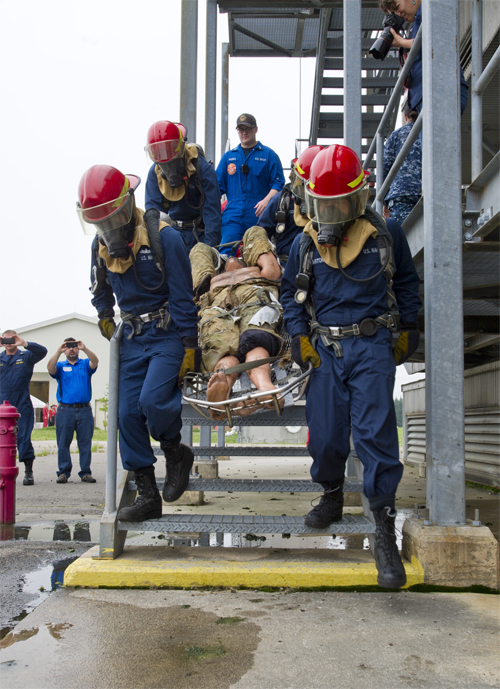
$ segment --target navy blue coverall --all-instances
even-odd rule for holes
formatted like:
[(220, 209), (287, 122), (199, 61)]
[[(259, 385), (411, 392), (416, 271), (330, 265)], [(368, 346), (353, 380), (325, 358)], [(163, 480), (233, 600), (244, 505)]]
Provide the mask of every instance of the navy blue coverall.
[(34, 366), (46, 356), (47, 348), (33, 342), (27, 342), (27, 349), (23, 350), (18, 349), (15, 354), (8, 356), (5, 351), (0, 354), (0, 402), (9, 401), (11, 405), (15, 406), (21, 415), (17, 423), (18, 428), (17, 439), (19, 462), (31, 461), (36, 458), (31, 438), (34, 422), (34, 412), (29, 390), (30, 381), (33, 373)]
[[(368, 337), (348, 337), (341, 340), (343, 356), (336, 357), (333, 349), (318, 339), (315, 345), (322, 364), (312, 372), (306, 394), (306, 414), (309, 431), (309, 451), (313, 459), (311, 474), (313, 480), (322, 484), (339, 481), (344, 477), (346, 460), (350, 450), (349, 439), (351, 428), (356, 451), (364, 467), (364, 492), (374, 510), (391, 505), (404, 468), (399, 460), (399, 448), (393, 394), (396, 367), (392, 349), (392, 334), (387, 328), (380, 328), (375, 335)], [(382, 275), (366, 283), (356, 283), (343, 276), (340, 271), (327, 265), (314, 247), (312, 296), (317, 320), (321, 326), (349, 326), (369, 317), (374, 318), (387, 312), (386, 278)], [(389, 219), (386, 224), (394, 240), (394, 256), (397, 269), (394, 276), (393, 287), (398, 303), (402, 330), (405, 325), (416, 324), (421, 301), (418, 295), (419, 280), (403, 230), (395, 221)], [(281, 284), (281, 300), (284, 311), (285, 327), (290, 336), (308, 333), (310, 318), (304, 307), (293, 300), (296, 290), (295, 277), (299, 271), (299, 236), (293, 245)], [(377, 240), (369, 237), (359, 255), (344, 271), (356, 278), (365, 278), (376, 273), (381, 267)]]
[[(228, 203), (222, 215), (222, 234), (221, 243), (226, 243), (241, 240), (246, 230), (251, 227), (256, 225), (258, 218), (255, 213), (255, 205), (267, 196), (271, 189), (281, 190), (285, 182), (282, 166), (279, 156), (270, 148), (258, 142), (252, 149), (245, 149), (240, 145), (226, 152), (219, 162), (216, 171), (221, 194), (227, 194)], [(245, 163), (248, 167), (248, 172), (245, 176), (242, 167)], [(221, 253), (229, 253), (231, 249), (226, 247)]]
[[(184, 197), (178, 202), (169, 201), (161, 194), (158, 184), (155, 163), (151, 166), (147, 178), (145, 192), (145, 210), (155, 207), (162, 212), (167, 213), (173, 222), (185, 222), (192, 223), (201, 217), (202, 223), (195, 229), (200, 241), (211, 246), (217, 246), (221, 239), (221, 214), (220, 193), (215, 170), (203, 157), (198, 156), (199, 175), (205, 196), (205, 200), (201, 209), (201, 194), (195, 183), (194, 178), (196, 173), (189, 177)], [(192, 228), (181, 229), (176, 227), (183, 238), (189, 252), (197, 242)]]
[(285, 265), (294, 240), (297, 235), (302, 233), (303, 228), (296, 225), (294, 218), (294, 211), (295, 205), (293, 200), (295, 196), (291, 195), (285, 231), (281, 233), (276, 233), (276, 212), (277, 212), (281, 194), (276, 194), (270, 201), (268, 205), (258, 220), (257, 225), (265, 229), (270, 240), (274, 242), (281, 265)]
[[(178, 376), (184, 355), (182, 337), (197, 337), (197, 310), (193, 300), (191, 269), (185, 244), (179, 232), (167, 226), (159, 232), (164, 257), (165, 281), (159, 291), (149, 292), (139, 285), (132, 266), (122, 274), (107, 271), (110, 283), (93, 297), (92, 302), (101, 318), (109, 317), (115, 303), (115, 296), (122, 313), (138, 315), (157, 312), (167, 302), (171, 320), (167, 330), (157, 327), (159, 319), (142, 324), (142, 331), (130, 338), (132, 327), (126, 325), (120, 351), (119, 400), (119, 438), (121, 459), (125, 469), (132, 470), (153, 465), (156, 460), (150, 444), (150, 435), (161, 442), (172, 440), (179, 434), (182, 426), (181, 415), (181, 392), (178, 386)], [(140, 281), (149, 288), (158, 286), (162, 277), (155, 264), (149, 247), (142, 246), (136, 257), (136, 268)]]
[[(408, 81), (408, 99), (410, 108), (420, 113), (423, 105), (422, 82), (422, 71), (423, 67), (421, 50), (417, 55), (411, 69)], [(460, 66), (460, 99), (461, 113), (462, 115), (468, 103), (468, 86)], [(422, 23), (422, 6), (420, 6), (416, 12), (415, 19), (412, 25), (409, 38), (415, 38)]]

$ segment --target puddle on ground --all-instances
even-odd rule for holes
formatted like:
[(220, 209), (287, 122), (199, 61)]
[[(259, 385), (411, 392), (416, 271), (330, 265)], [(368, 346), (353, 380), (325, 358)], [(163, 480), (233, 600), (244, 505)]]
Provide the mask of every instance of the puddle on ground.
[(10, 632), (16, 624), (26, 617), (31, 612), (36, 608), (54, 591), (63, 586), (64, 573), (67, 567), (78, 558), (74, 556), (55, 561), (51, 564), (25, 574), (21, 577), (19, 590), (24, 593), (33, 594), (35, 597), (27, 603), (21, 613), (13, 619), (9, 621), (7, 625), (0, 629), (0, 640), (8, 637)]
[(69, 624), (59, 625), (57, 629), (46, 625), (6, 636), (0, 647), (0, 660), (4, 685), (11, 687), (32, 687), (34, 676), (38, 677), (38, 687), (67, 688), (72, 659), (64, 655), (65, 648), (70, 649), (76, 638), (79, 644), (84, 646), (89, 659), (84, 678), (75, 678), (75, 686), (93, 686), (106, 687), (162, 689), (167, 686), (177, 689), (190, 689), (201, 686), (205, 689), (230, 689), (253, 667), (255, 653), (259, 644), (261, 628), (258, 624), (245, 618), (245, 612), (239, 617), (225, 617), (191, 606), (174, 606), (154, 608), (144, 608), (128, 604), (101, 601), (98, 607), (93, 605), (91, 627), (85, 628), (80, 625), (74, 638)]
[(0, 527), (0, 540), (56, 541), (98, 542), (100, 525), (98, 520), (88, 521), (72, 521), (54, 520), (56, 521), (38, 522), (32, 525), (30, 524), (20, 523), (12, 525), (7, 525)]

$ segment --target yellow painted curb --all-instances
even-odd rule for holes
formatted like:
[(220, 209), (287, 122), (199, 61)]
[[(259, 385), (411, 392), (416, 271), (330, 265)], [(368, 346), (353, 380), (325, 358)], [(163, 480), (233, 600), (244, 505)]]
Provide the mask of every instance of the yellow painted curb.
[[(183, 560), (164, 560), (156, 562), (121, 558), (114, 560), (96, 560), (85, 556), (70, 564), (65, 573), (64, 586), (97, 587), (185, 587), (216, 586), (229, 587), (242, 586), (254, 588), (265, 587), (344, 587), (377, 585), (377, 574), (375, 563), (336, 563), (298, 562), (291, 560), (287, 562), (245, 562), (210, 560), (187, 561)], [(424, 582), (423, 569), (414, 557), (412, 564), (406, 563), (407, 587)]]

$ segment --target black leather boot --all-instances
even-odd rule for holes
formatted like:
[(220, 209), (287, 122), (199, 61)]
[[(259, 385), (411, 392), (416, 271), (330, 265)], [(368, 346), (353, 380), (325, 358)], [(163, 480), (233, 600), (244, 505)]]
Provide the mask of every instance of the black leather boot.
[(378, 573), (377, 583), (381, 587), (394, 589), (402, 587), (406, 582), (406, 574), (402, 560), (397, 547), (395, 531), (395, 523), (396, 511), (388, 506), (373, 511), (376, 525), (374, 554)]
[(162, 517), (162, 501), (156, 484), (154, 466), (151, 466), (139, 469), (134, 472), (138, 493), (137, 497), (132, 505), (122, 508), (118, 514), (118, 519), (124, 521), (142, 521), (146, 519), (154, 519)]
[(32, 467), (33, 467), (33, 460), (27, 460), (24, 462), (25, 468), (25, 474), (23, 480), (23, 485), (34, 485), (34, 479)]
[(318, 504), (307, 514), (304, 520), (305, 525), (311, 528), (322, 529), (327, 528), (331, 523), (341, 521), (342, 517), (343, 503), (343, 482), (330, 488), (326, 489)]
[(166, 464), (166, 478), (163, 490), (163, 499), (167, 502), (174, 502), (182, 495), (188, 486), (190, 473), (194, 459), (194, 455), (190, 447), (180, 443), (180, 433), (173, 441), (161, 442), (161, 448), (165, 454)]

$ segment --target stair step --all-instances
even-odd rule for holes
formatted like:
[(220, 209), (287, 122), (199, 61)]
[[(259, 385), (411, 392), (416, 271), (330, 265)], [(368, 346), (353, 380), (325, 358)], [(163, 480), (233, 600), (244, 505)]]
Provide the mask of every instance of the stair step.
[[(362, 88), (374, 88), (378, 89), (387, 88), (394, 88), (397, 82), (397, 77), (364, 77), (361, 81)], [(331, 88), (344, 89), (344, 81), (342, 77), (324, 77), (323, 79), (322, 88)]]
[[(386, 105), (390, 98), (390, 94), (369, 94), (365, 95), (362, 95), (362, 105)], [(344, 106), (344, 96), (341, 94), (334, 95), (322, 94), (320, 101), (320, 105), (329, 105)]]
[[(327, 38), (326, 45), (327, 52), (326, 54), (328, 58), (330, 56), (329, 51), (339, 51), (343, 52), (343, 36), (333, 38)], [(375, 40), (374, 38), (362, 38), (361, 43), (361, 50), (369, 50), (373, 44)]]
[[(371, 70), (384, 71), (392, 69), (395, 70), (400, 70), (399, 58), (387, 58), (382, 62), (371, 57), (362, 57), (361, 64), (361, 68), (364, 70)], [(343, 57), (325, 57), (324, 68), (326, 70), (343, 70)]]
[[(191, 477), (188, 486), (186, 490), (190, 491), (223, 492), (268, 492), (285, 493), (292, 492), (301, 493), (306, 492), (311, 493), (322, 493), (324, 490), (320, 484), (307, 480), (271, 479), (217, 479), (197, 478)], [(355, 479), (345, 480), (343, 492), (361, 492), (363, 487), (362, 482)], [(136, 485), (134, 481), (129, 481), (128, 486), (129, 490), (136, 490)], [(157, 485), (161, 492), (165, 481), (159, 478)]]
[(375, 532), (375, 523), (364, 516), (345, 515), (341, 521), (330, 525), (325, 529), (312, 529), (304, 525), (303, 517), (283, 516), (219, 515), (168, 514), (158, 519), (136, 522), (118, 521), (118, 531), (144, 531), (168, 533), (227, 533), (280, 534), (371, 534)]
[[(223, 447), (211, 446), (191, 447), (196, 457), (217, 456), (250, 456), (254, 457), (281, 456), (300, 457), (302, 456), (311, 457), (306, 446), (288, 446), (284, 445), (256, 446), (249, 445), (245, 446), (239, 445), (228, 445)], [(155, 447), (154, 450), (155, 455), (163, 455), (163, 451), (159, 447)]]

